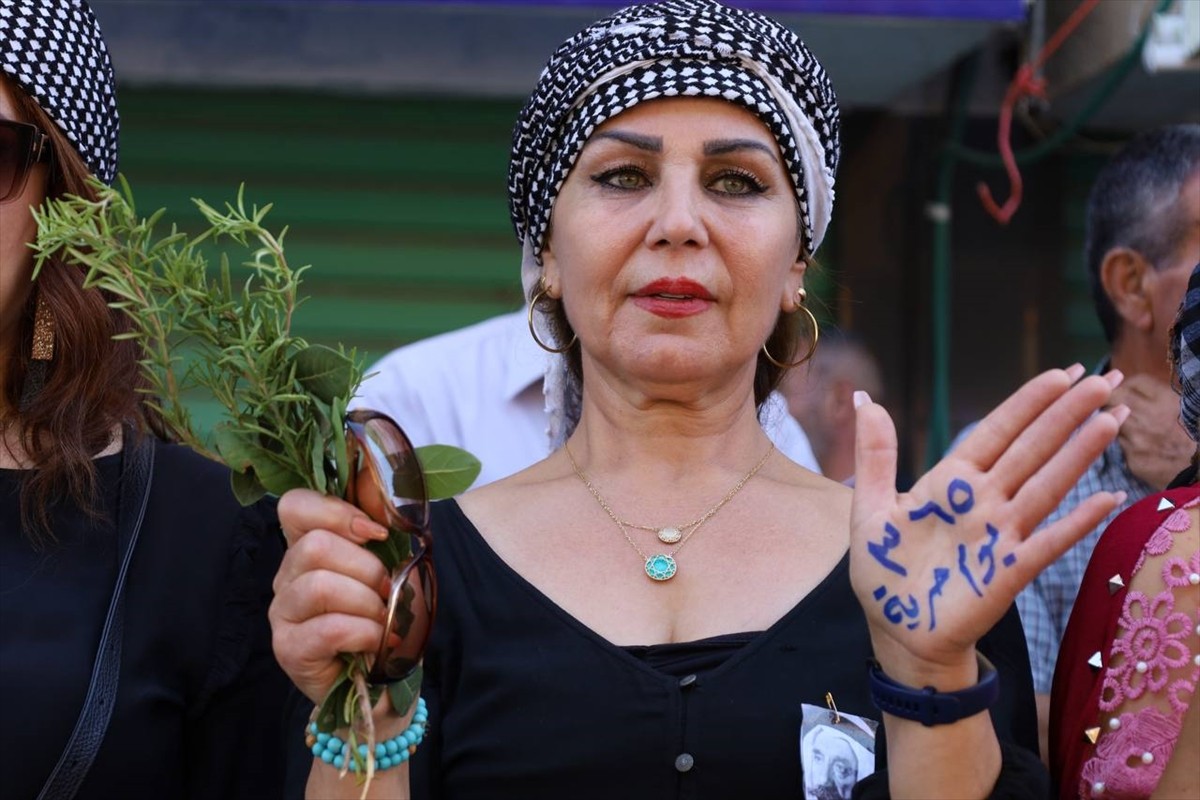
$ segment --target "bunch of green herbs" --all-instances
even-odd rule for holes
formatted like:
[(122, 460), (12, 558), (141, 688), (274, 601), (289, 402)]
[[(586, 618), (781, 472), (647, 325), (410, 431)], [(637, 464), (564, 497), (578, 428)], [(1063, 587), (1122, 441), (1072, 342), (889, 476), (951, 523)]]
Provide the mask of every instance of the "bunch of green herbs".
[[(94, 181), (97, 200), (73, 196), (49, 201), (36, 213), (35, 276), (50, 257), (78, 265), (85, 273), (85, 285), (109, 292), (111, 306), (127, 314), (133, 327), (121, 337), (138, 341), (142, 355), (140, 365), (150, 385), (147, 400), (182, 443), (230, 467), (233, 491), (243, 505), (299, 487), (342, 497), (353, 475), (343, 421), (347, 406), (365, 375), (356, 351), (311, 344), (290, 333), (293, 317), (303, 301), (298, 292), (306, 267), (289, 267), (283, 248), (286, 228), (274, 235), (263, 223), (272, 205), (246, 207), (243, 186), (222, 212), (199, 199), (192, 200), (207, 226), (193, 237), (172, 226), (167, 234), (155, 230), (166, 210), (139, 217), (129, 185), (122, 175), (117, 189)], [(368, 786), (374, 771), (374, 730), (371, 711), (384, 689), (366, 684), (367, 662), (362, 654), (342, 654), (345, 668), (313, 716), (321, 732), (348, 729), (346, 770), (352, 758)], [(479, 460), (457, 448), (433, 445), (416, 449), (431, 500), (465, 491), (479, 473)], [(198, 390), (206, 391), (222, 405), (224, 417), (207, 438), (196, 430), (183, 397)], [(409, 535), (395, 530), (387, 541), (366, 544), (390, 571), (410, 557)], [(404, 714), (416, 700), (421, 671), (387, 688), (394, 709)], [(223, 251), (213, 275), (204, 246), (236, 245), (249, 254), (236, 268)], [(369, 744), (366, 759), (358, 753), (358, 742)]]

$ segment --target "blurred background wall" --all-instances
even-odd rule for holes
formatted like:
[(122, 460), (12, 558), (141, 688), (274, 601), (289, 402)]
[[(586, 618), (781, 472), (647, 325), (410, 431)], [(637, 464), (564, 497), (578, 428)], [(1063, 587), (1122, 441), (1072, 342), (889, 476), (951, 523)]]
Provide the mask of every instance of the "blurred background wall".
[[(505, 177), (512, 122), (548, 54), (568, 35), (623, 3), (543, 2), (457, 2), (253, 0), (92, 0), (115, 60), (123, 116), (122, 165), (144, 214), (162, 206), (184, 230), (199, 225), (188, 199), (230, 200), (244, 181), (249, 201), (274, 203), (274, 226), (290, 225), (287, 243), (291, 264), (313, 264), (305, 285), (312, 298), (296, 317), (296, 331), (314, 341), (354, 345), (373, 359), (396, 346), (519, 307), (519, 251), (507, 218)], [(1099, 164), (1132, 134), (1168, 122), (1200, 120), (1200, 0), (1101, 0), (1045, 67), (1049, 96), (1016, 107), (1011, 140), (1023, 163), (1024, 199), (1011, 223), (1000, 225), (981, 208), (975, 185), (985, 180), (1001, 204), (1010, 192), (997, 153), (997, 114), (1012, 76), (1080, 4), (1080, 0), (766, 0), (731, 4), (762, 9), (793, 27), (827, 68), (843, 107), (843, 152), (833, 224), (812, 279), (824, 321), (858, 333), (881, 359), (906, 463), (913, 469), (1022, 381), (1043, 368), (1096, 360), (1106, 348), (1088, 298), (1080, 247), (1085, 196)], [(199, 398), (201, 420), (216, 413)]]

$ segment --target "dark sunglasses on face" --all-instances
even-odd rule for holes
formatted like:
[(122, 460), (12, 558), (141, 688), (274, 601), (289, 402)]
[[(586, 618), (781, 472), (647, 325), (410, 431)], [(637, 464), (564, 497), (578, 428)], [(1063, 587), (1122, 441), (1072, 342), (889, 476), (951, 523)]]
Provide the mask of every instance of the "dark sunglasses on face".
[(21, 194), (26, 185), (31, 168), (36, 163), (48, 160), (51, 151), (49, 137), (32, 124), (8, 120), (0, 120), (0, 203), (9, 201)]
[[(429, 528), (429, 506), (423, 473), (414, 448), (402, 430), (387, 415), (361, 408), (346, 414), (347, 441), (350, 445), (351, 467), (347, 498), (377, 522), (386, 526), (393, 538), (407, 535), (411, 553), (392, 568), (384, 631), (368, 676), (369, 681), (376, 684), (400, 680), (411, 675), (420, 662), (428, 643), (436, 611), (436, 581), (432, 563), (432, 541)], [(398, 643), (389, 642), (393, 634)]]

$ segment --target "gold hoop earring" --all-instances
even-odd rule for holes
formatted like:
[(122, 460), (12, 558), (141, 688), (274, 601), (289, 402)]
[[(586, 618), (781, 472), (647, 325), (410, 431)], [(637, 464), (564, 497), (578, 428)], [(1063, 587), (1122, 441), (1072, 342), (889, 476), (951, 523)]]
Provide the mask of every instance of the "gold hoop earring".
[(548, 346), (539, 338), (534, 322), (534, 311), (537, 304), (548, 291), (543, 277), (539, 281), (539, 288), (529, 303), (527, 316), (530, 333), (536, 344), (544, 350), (553, 354), (562, 354), (567, 352), (575, 345), (578, 335), (574, 335), (568, 344), (560, 348), (555, 348)]
[(53, 359), (55, 343), (55, 322), (53, 313), (39, 290), (36, 307), (31, 353), (32, 360), (39, 361), (49, 361)]
[(819, 325), (814, 315), (804, 303), (807, 294), (803, 288), (797, 290), (798, 310), (803, 312), (808, 316), (812, 331), (809, 347), (805, 355), (799, 360), (790, 364), (781, 362), (772, 357), (764, 343), (762, 347), (762, 353), (769, 362), (781, 370), (786, 370), (797, 367), (810, 360), (815, 352), (819, 338)]

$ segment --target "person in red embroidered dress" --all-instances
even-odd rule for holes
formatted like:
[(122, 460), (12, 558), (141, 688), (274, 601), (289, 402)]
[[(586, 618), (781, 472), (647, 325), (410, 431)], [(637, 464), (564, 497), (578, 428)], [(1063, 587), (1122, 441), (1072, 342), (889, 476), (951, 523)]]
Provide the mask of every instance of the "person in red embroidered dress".
[[(1105, 798), (1200, 797), (1200, 713), (1193, 701), (1200, 676), (1200, 488), (1197, 484), (1197, 460), (1164, 491), (1143, 499), (1116, 518), (1103, 534), (1091, 559), (1062, 644), (1051, 699), (1051, 762), (1060, 797)], [(1174, 329), (1171, 354), (1181, 393), (1181, 422), (1193, 440), (1198, 442), (1197, 418), (1200, 413), (1200, 263), (1192, 271), (1188, 290)]]

